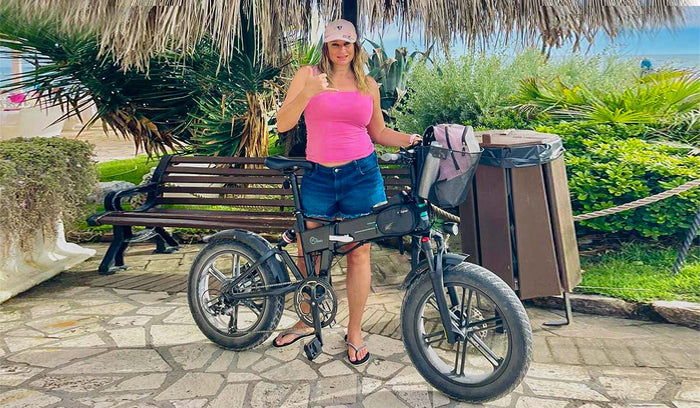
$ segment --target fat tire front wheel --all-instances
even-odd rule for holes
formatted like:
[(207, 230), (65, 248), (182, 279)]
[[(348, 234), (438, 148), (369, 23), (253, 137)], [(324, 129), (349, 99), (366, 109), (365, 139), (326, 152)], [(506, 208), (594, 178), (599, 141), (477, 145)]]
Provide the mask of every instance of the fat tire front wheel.
[(455, 399), (472, 402), (483, 402), (498, 399), (516, 388), (527, 372), (532, 358), (532, 334), (528, 317), (519, 299), (506, 283), (485, 268), (465, 262), (452, 266), (447, 266), (444, 272), (444, 292), (451, 311), (451, 317), (467, 335), (467, 342), (457, 342), (451, 345), (447, 342), (435, 299), (434, 291), (429, 273), (425, 272), (410, 286), (402, 305), (401, 316), (403, 340), (410, 358), (419, 373), (438, 390)]

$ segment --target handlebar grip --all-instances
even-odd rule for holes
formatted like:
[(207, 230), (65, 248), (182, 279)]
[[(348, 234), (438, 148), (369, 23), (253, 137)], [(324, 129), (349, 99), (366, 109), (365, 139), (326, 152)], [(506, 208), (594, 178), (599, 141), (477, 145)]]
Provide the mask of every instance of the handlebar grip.
[(381, 160), (388, 162), (398, 161), (400, 159), (400, 155), (395, 153), (386, 153), (381, 156)]

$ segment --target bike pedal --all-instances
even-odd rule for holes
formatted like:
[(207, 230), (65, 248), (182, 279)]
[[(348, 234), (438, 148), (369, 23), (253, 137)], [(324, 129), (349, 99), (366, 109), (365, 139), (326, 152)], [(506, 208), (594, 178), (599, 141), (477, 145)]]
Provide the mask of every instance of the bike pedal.
[(322, 343), (318, 338), (314, 338), (313, 340), (308, 343), (304, 346), (304, 350), (309, 361), (313, 360), (321, 354), (322, 350)]

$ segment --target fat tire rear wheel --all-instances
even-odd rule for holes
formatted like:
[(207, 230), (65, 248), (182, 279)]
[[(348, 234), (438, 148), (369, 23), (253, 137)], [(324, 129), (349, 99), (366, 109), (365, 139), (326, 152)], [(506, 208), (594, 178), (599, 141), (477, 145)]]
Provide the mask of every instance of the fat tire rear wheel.
[[(188, 302), (194, 321), (205, 336), (213, 342), (225, 348), (238, 351), (250, 349), (264, 342), (276, 328), (282, 315), (284, 303), (284, 296), (271, 296), (249, 299), (231, 308), (227, 315), (221, 313), (220, 305), (212, 306), (220, 295), (222, 275), (228, 279), (237, 276), (246, 265), (251, 265), (263, 255), (253, 248), (235, 240), (221, 240), (208, 243), (197, 255), (190, 270), (188, 281)], [(245, 287), (244, 291), (251, 292), (271, 284), (279, 283), (271, 270), (271, 259), (261, 265), (249, 280), (240, 284)], [(247, 327), (238, 327), (247, 322), (249, 323)], [(231, 329), (232, 322), (235, 322), (235, 329)]]

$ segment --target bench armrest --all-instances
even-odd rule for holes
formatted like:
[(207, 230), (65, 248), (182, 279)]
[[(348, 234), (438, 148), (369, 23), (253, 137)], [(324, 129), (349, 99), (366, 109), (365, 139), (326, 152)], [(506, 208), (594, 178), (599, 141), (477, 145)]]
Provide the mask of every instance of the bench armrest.
[(104, 201), (104, 206), (107, 211), (124, 211), (121, 204), (121, 200), (126, 197), (130, 197), (139, 194), (147, 194), (147, 199), (145, 203), (133, 211), (144, 211), (152, 207), (153, 207), (158, 191), (158, 187), (159, 183), (155, 182), (152, 182), (147, 184), (134, 187), (118, 191), (113, 191), (107, 194)]

